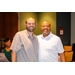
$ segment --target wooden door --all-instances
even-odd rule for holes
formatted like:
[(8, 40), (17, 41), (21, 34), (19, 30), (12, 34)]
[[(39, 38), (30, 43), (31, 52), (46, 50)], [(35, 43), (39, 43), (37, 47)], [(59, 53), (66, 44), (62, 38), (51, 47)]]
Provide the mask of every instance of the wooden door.
[(3, 32), (4, 30), (3, 34), (4, 34), (3, 38), (5, 38), (9, 37), (10, 39), (10, 12), (7, 12), (3, 14), (4, 20), (3, 18), (4, 22), (3, 27), (4, 25), (3, 30), (4, 28)]
[(0, 52), (2, 48), (2, 39), (4, 34), (3, 33), (3, 13), (0, 13)]
[(17, 31), (18, 33), (18, 13), (10, 13), (11, 17), (10, 15), (10, 31), (11, 37), (10, 35), (11, 42), (13, 40), (13, 36), (14, 36)]
[(2, 39), (5, 38), (10, 38), (10, 39), (12, 43), (12, 40), (16, 32), (18, 32), (18, 13), (14, 12), (0, 12), (0, 36), (1, 42), (0, 53), (1, 51), (4, 47), (2, 47)]

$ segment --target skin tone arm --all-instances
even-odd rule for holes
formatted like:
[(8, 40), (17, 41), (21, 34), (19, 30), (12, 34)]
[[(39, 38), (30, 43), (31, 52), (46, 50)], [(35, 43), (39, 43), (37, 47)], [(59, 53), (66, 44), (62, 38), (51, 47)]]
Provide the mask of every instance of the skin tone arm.
[(62, 62), (66, 62), (64, 52), (63, 53), (59, 53), (61, 61)]
[(12, 54), (11, 59), (12, 57), (12, 62), (16, 62), (16, 54), (12, 49)]

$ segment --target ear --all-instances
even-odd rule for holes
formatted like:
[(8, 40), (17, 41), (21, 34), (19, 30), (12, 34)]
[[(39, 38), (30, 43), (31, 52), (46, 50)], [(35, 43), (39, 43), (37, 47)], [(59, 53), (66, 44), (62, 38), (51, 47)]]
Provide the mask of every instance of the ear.
[(36, 27), (36, 22), (35, 25)]
[(26, 27), (26, 22), (25, 25)]

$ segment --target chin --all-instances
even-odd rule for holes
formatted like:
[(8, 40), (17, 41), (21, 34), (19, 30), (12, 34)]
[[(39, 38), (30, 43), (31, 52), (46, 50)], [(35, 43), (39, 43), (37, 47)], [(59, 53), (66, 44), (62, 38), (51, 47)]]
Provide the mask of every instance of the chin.
[(31, 30), (29, 31), (32, 32), (35, 30), (33, 29)]
[(46, 33), (43, 33), (43, 35), (48, 36), (50, 34)]
[(9, 45), (6, 47), (11, 47)]
[(35, 30), (33, 29), (26, 29), (30, 32), (33, 32)]
[(33, 30), (30, 30), (30, 32), (33, 32)]

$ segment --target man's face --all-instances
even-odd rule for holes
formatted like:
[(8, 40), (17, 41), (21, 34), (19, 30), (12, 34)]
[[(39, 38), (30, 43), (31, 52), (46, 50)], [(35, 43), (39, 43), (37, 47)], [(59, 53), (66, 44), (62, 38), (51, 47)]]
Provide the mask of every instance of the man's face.
[(29, 32), (33, 32), (35, 28), (36, 24), (34, 19), (32, 18), (30, 18), (28, 19), (27, 20), (26, 28)]
[(50, 32), (51, 29), (50, 24), (49, 22), (45, 21), (41, 24), (41, 29), (42, 33), (44, 36), (48, 36)]
[(4, 43), (7, 47), (9, 47), (11, 46), (11, 41), (10, 40)]

